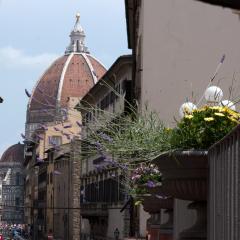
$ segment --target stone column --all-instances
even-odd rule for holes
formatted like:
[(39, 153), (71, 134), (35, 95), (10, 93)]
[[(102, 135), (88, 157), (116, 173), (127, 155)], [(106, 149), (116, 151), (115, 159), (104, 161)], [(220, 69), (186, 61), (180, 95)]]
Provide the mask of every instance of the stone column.
[(70, 160), (71, 161), (72, 169), (72, 176), (70, 176), (72, 179), (72, 186), (70, 186), (72, 194), (72, 204), (71, 204), (73, 209), (72, 212), (72, 239), (75, 240), (80, 240), (81, 226), (80, 204), (80, 176), (81, 164), (79, 155), (77, 150), (80, 146), (80, 145), (77, 141), (73, 141), (71, 144), (71, 148), (72, 156)]
[(192, 202), (183, 200), (175, 199), (174, 206), (174, 240), (178, 240), (180, 236), (180, 233), (186, 229), (187, 229), (193, 225), (193, 224), (196, 220), (197, 219), (196, 212), (188, 209), (188, 205)]

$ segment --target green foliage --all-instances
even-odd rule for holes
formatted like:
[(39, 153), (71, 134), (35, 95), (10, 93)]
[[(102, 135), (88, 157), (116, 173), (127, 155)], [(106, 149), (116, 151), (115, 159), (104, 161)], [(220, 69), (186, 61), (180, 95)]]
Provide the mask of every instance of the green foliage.
[(110, 123), (105, 125), (101, 127), (101, 131), (94, 132), (94, 130), (88, 130), (92, 133), (88, 136), (88, 140), (91, 144), (91, 150), (93, 154), (99, 153), (108, 156), (113, 156), (117, 161), (129, 163), (130, 162), (141, 162), (148, 161), (157, 155), (161, 153), (170, 149), (169, 131), (163, 124), (158, 117), (156, 113), (150, 112), (151, 113), (146, 112), (143, 114), (135, 114), (133, 113), (126, 116), (126, 115), (120, 118), (118, 116), (118, 123)]
[(173, 129), (171, 138), (171, 142), (172, 148), (177, 149), (208, 149), (211, 145), (215, 143), (221, 139), (231, 131), (239, 122), (240, 113), (233, 111), (226, 107), (214, 106), (206, 106), (199, 109), (193, 111), (192, 114), (186, 115), (179, 123), (178, 121), (177, 127)]
[(111, 156), (117, 163), (125, 163), (129, 170), (133, 170), (136, 166), (136, 163), (149, 162), (155, 157), (167, 151), (194, 149), (207, 149), (226, 135), (239, 123), (240, 114), (226, 107), (214, 106), (205, 106), (186, 115), (178, 122), (176, 127), (172, 129), (166, 128), (156, 113), (147, 111), (143, 113), (137, 113), (133, 112), (127, 115), (119, 116), (117, 117), (117, 121), (113, 121), (106, 124), (102, 124), (100, 129), (96, 131), (89, 126), (88, 132), (92, 133), (87, 138), (88, 149), (88, 154), (96, 155), (99, 154), (106, 157)]

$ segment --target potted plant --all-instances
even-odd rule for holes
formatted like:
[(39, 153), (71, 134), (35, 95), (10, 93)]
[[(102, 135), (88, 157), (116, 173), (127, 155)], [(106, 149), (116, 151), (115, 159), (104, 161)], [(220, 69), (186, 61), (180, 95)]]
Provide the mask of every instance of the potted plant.
[[(189, 231), (182, 235), (183, 239), (187, 236), (189, 238), (194, 235), (194, 237), (206, 238), (206, 215), (202, 214), (206, 209), (208, 173), (208, 157), (207, 159), (208, 148), (226, 135), (239, 123), (240, 115), (235, 111), (235, 107), (233, 103), (227, 100), (221, 101), (222, 95), (222, 90), (217, 87), (212, 86), (206, 90), (205, 95), (208, 104), (202, 107), (198, 107), (192, 103), (188, 102), (183, 104), (180, 109), (181, 120), (177, 122), (177, 126), (172, 129), (165, 127), (156, 113), (147, 110), (139, 113), (134, 110), (128, 112), (128, 114), (115, 117), (110, 124), (101, 125), (101, 131), (94, 131), (94, 129), (88, 129), (89, 134), (88, 141), (90, 146), (87, 150), (94, 154), (99, 154), (109, 162), (108, 156), (113, 156), (111, 163), (117, 166), (127, 173), (133, 170), (133, 165), (137, 163), (140, 164), (152, 161), (159, 169), (163, 177), (161, 180), (162, 187), (157, 189), (163, 191), (176, 198), (195, 201), (189, 207), (197, 209), (199, 217), (197, 221), (198, 224)], [(146, 189), (139, 185), (134, 191), (146, 191)]]
[(171, 142), (172, 148), (177, 150), (171, 150), (165, 153), (161, 154), (153, 160), (153, 163), (157, 165), (163, 175), (163, 189), (175, 198), (194, 201), (194, 203), (190, 204), (189, 208), (198, 210), (197, 211), (198, 218), (196, 223), (189, 229), (181, 233), (180, 239), (206, 239), (206, 230), (207, 226), (206, 221), (206, 202), (208, 194), (208, 162), (207, 151), (210, 146), (218, 141), (230, 132), (239, 122), (240, 114), (227, 106), (209, 106), (205, 106), (198, 109), (187, 109), (182, 119), (178, 122), (177, 127), (172, 130), (171, 137)]

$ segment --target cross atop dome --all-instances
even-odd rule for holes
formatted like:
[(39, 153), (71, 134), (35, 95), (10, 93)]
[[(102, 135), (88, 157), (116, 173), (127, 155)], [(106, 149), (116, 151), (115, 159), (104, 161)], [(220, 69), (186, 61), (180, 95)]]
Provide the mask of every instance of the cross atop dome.
[(85, 45), (84, 41), (86, 36), (82, 27), (80, 24), (80, 13), (77, 13), (76, 16), (76, 21), (73, 30), (71, 31), (70, 38), (70, 43), (68, 47), (66, 49), (65, 54), (69, 54), (74, 52), (85, 53), (89, 53), (88, 49)]

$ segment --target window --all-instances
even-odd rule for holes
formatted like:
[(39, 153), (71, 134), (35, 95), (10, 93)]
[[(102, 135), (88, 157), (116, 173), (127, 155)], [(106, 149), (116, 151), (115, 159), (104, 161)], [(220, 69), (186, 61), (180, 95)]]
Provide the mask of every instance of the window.
[(49, 145), (58, 146), (60, 146), (62, 143), (62, 137), (60, 136), (49, 136)]

